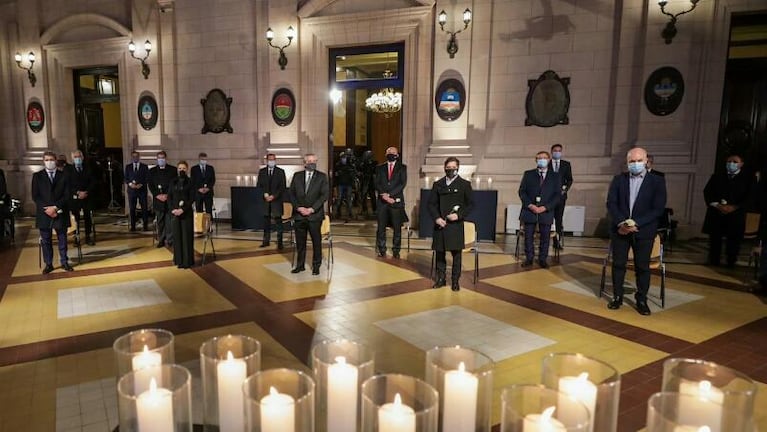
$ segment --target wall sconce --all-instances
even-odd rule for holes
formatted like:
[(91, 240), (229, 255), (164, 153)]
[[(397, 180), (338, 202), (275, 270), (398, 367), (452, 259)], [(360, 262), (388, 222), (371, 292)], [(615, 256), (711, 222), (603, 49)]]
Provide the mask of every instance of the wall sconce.
[(695, 9), (699, 0), (690, 0), (691, 6), (688, 10), (685, 10), (676, 14), (671, 14), (664, 9), (668, 2), (667, 0), (659, 0), (658, 3), (660, 7), (663, 14), (670, 17), (670, 20), (664, 28), (661, 34), (666, 44), (671, 44), (672, 40), (677, 34), (677, 30), (675, 25), (679, 16), (690, 12)]
[(18, 51), (15, 55), (15, 61), (18, 67), (22, 69), (27, 71), (28, 78), (30, 83), (32, 87), (35, 87), (36, 81), (36, 76), (32, 71), (36, 58), (34, 52), (30, 51), (27, 57), (27, 61), (29, 62), (29, 66), (27, 67), (22, 66), (22, 55)]
[(456, 39), (456, 35), (466, 29), (470, 23), (472, 18), (472, 12), (468, 7), (463, 13), (464, 28), (457, 31), (452, 32), (444, 30), (444, 26), (447, 21), (447, 14), (443, 9), (438, 16), (438, 20), (441, 30), (449, 34), (450, 37), (447, 48), (450, 58), (454, 58), (454, 57), (458, 50), (458, 47)]
[(141, 62), (141, 72), (145, 79), (147, 79), (150, 73), (150, 69), (146, 61), (152, 49), (152, 45), (150, 41), (146, 40), (144, 44), (145, 54), (143, 58), (136, 57), (135, 55), (136, 47), (135, 43), (131, 40), (128, 45), (128, 49), (130, 53), (131, 57)]
[(280, 66), (281, 70), (284, 70), (288, 62), (288, 60), (284, 52), (284, 49), (291, 45), (292, 41), (296, 35), (295, 29), (290, 25), (285, 33), (289, 42), (281, 47), (273, 45), (272, 41), (274, 37), (274, 31), (269, 27), (266, 32), (266, 37), (269, 46), (273, 48), (278, 49), (280, 54), (278, 62)]

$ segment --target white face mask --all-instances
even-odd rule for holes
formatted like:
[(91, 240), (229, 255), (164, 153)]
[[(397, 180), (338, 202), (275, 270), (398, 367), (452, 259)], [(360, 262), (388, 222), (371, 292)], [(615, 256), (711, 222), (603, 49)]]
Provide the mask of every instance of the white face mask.
[(44, 163), (46, 170), (51, 171), (55, 170), (57, 166), (57, 162), (55, 161), (44, 161)]

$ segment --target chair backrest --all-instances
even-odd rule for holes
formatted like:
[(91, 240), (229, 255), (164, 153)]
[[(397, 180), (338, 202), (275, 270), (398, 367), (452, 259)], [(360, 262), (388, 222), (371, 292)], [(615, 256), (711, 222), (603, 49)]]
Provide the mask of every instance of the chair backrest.
[(476, 227), (474, 222), (463, 221), (464, 233), (464, 247), (469, 248), (473, 247), (476, 242)]
[(288, 220), (292, 218), (293, 210), (293, 208), (292, 203), (288, 202), (283, 202), (283, 208), (282, 219), (284, 220)]
[[(653, 245), (650, 256), (650, 261), (660, 261), (662, 258), (662, 240), (660, 235), (656, 235), (654, 239)], [(629, 265), (633, 265), (633, 259), (634, 255), (633, 252), (633, 248), (630, 248), (628, 254), (628, 261)]]
[(744, 234), (744, 238), (754, 238), (758, 236), (760, 223), (760, 213), (748, 212), (746, 215), (745, 229)]
[(331, 231), (330, 216), (326, 214), (323, 221), (321, 225), (321, 234), (322, 236), (326, 236), (330, 235)]
[(69, 217), (70, 215), (70, 225), (67, 229), (67, 234), (74, 234), (77, 229), (77, 220), (74, 214), (70, 212)]

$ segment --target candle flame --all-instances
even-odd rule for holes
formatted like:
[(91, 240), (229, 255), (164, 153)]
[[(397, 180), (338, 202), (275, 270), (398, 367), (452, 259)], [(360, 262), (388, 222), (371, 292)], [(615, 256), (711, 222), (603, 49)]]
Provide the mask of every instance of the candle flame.
[(227, 353), (226, 360), (230, 361), (234, 359), (233, 352), (232, 354), (231, 350), (228, 350)]
[(149, 351), (148, 346), (146, 345), (144, 345), (143, 349), (143, 353), (148, 353)]
[(335, 356), (335, 361), (337, 364), (344, 365), (346, 364), (346, 360), (344, 356), (337, 356), (336, 358)]
[(698, 429), (698, 432), (711, 432), (711, 431), (710, 427), (706, 426), (703, 426)]
[(393, 404), (396, 405), (402, 405), (402, 402), (401, 397), (399, 393), (396, 393), (394, 399)]
[(556, 408), (555, 406), (550, 406), (544, 410), (539, 419), (540, 423), (549, 423), (550, 420)]
[(271, 396), (277, 395), (279, 394), (278, 390), (273, 386), (270, 386), (270, 390), (269, 391)]
[(157, 385), (156, 381), (154, 377), (153, 376), (150, 380), (150, 392), (156, 392), (157, 390)]
[(458, 371), (461, 372), (465, 372), (465, 366), (464, 362), (460, 362), (458, 367)]
[(588, 381), (588, 376), (589, 376), (588, 372), (584, 372), (580, 374), (577, 379), (579, 381), (584, 382)]

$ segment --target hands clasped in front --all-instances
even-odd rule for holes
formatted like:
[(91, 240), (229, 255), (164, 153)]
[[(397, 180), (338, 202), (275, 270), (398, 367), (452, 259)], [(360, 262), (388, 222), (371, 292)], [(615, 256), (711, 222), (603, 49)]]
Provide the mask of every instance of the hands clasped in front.
[(297, 209), (298, 213), (305, 217), (307, 217), (312, 214), (314, 213), (314, 209), (310, 207), (298, 207)]

